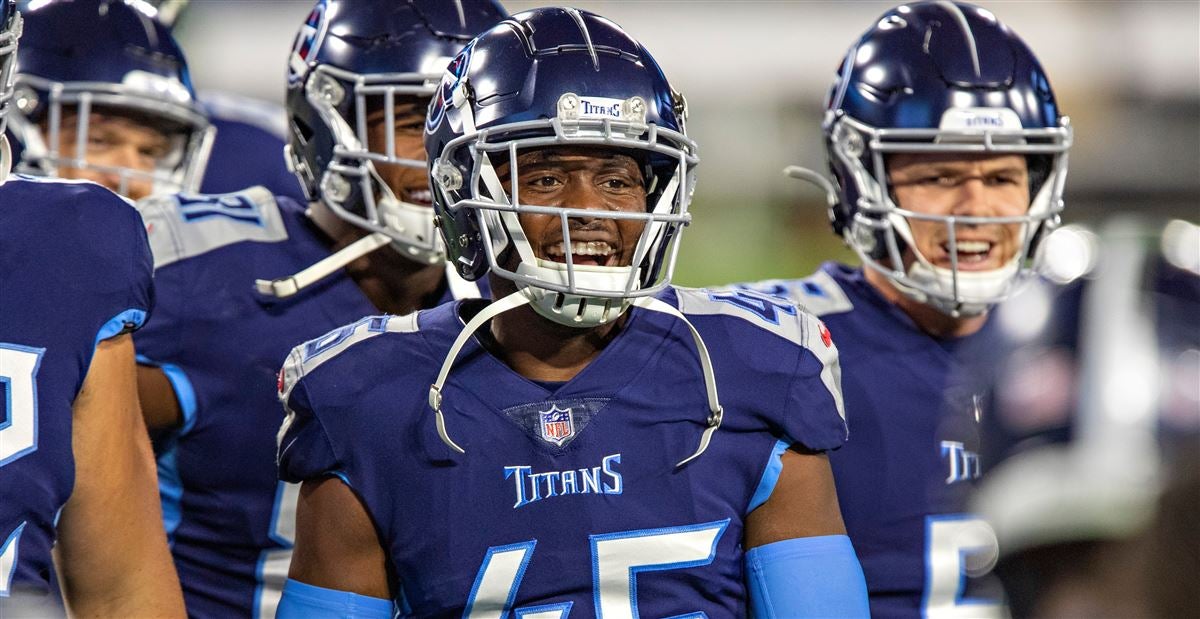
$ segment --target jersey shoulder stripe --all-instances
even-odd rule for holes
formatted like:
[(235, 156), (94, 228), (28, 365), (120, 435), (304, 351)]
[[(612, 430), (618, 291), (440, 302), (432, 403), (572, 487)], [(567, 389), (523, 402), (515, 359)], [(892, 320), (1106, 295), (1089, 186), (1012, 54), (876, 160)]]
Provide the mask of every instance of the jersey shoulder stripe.
[(817, 316), (825, 316), (853, 311), (853, 305), (848, 296), (837, 281), (827, 272), (821, 270), (806, 278), (795, 280), (770, 280), (736, 285), (739, 287), (786, 298), (804, 307)]
[(680, 311), (687, 315), (726, 315), (738, 318), (776, 335), (810, 352), (820, 363), (820, 378), (832, 397), (838, 412), (844, 420), (845, 414), (841, 386), (839, 356), (837, 348), (827, 327), (817, 316), (789, 299), (744, 288), (734, 287), (725, 289), (697, 289), (675, 288)]
[(199, 195), (177, 194), (146, 198), (136, 203), (145, 223), (155, 261), (156, 269), (236, 243), (245, 241), (271, 243), (285, 241), (288, 237), (285, 224), (274, 196), (265, 187), (254, 187), (235, 193), (216, 195)]
[(385, 333), (413, 333), (418, 331), (418, 311), (403, 316), (387, 315), (369, 316), (296, 346), (288, 355), (279, 377), (279, 396), (285, 407), (292, 389), (304, 377), (325, 363), (335, 358), (357, 344)]

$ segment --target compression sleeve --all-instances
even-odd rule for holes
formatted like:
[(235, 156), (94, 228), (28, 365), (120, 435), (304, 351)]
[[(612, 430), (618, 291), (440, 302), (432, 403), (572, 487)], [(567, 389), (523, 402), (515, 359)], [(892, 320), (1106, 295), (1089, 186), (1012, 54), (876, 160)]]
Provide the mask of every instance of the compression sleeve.
[(807, 617), (870, 617), (867, 590), (862, 569), (846, 534), (789, 539), (750, 549), (745, 556), (747, 583), (750, 594), (751, 617), (755, 619), (787, 619)]
[(309, 585), (289, 578), (285, 583), (276, 614), (277, 619), (317, 619), (331, 616), (352, 619), (391, 619), (393, 607), (392, 601), (383, 599)]

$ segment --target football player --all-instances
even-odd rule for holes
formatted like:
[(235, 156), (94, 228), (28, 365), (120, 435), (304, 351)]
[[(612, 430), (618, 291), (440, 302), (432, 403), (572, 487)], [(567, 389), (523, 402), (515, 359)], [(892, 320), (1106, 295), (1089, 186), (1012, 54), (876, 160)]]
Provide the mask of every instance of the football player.
[(408, 315), (368, 317), (295, 348), (283, 371), (280, 394), (289, 414), (279, 433), (281, 476), (303, 482), (296, 524), (296, 546), (279, 616), (392, 617), (394, 604), (401, 616), (527, 617), (608, 616), (866, 616), (865, 583), (842, 525), (826, 454), (845, 440), (835, 348), (818, 320), (786, 301), (748, 292), (723, 293), (672, 288), (669, 283), (695, 180), (696, 146), (684, 133), (685, 104), (645, 48), (605, 18), (570, 8), (544, 8), (517, 14), (476, 38), (450, 64), (428, 113), (425, 141), (439, 226), (452, 264), (469, 280), (489, 274), (494, 301), (463, 301)]
[(15, 107), (10, 128), (19, 148), (17, 171), (33, 175), (92, 180), (134, 200), (154, 194), (198, 189), (215, 132), (196, 100), (183, 54), (167, 29), (152, 18), (153, 10), (137, 0), (53, 0), (28, 11), (19, 54)]
[[(61, 615), (60, 592), (68, 610), (79, 616), (184, 616), (183, 603), (160, 522), (150, 447), (137, 405), (133, 347), (129, 331), (143, 324), (152, 302), (150, 251), (136, 210), (109, 191), (93, 184), (38, 180), (8, 174), (12, 159), (7, 138), (0, 135), (0, 542), (0, 617)], [(0, 4), (0, 134), (13, 101), (12, 77), (21, 20), (12, 0)]]
[(275, 434), (283, 417), (274, 393), (279, 365), (295, 344), (366, 315), (383, 312), (402, 314), (464, 296), (479, 296), (479, 289), (447, 269), (435, 236), (422, 141), (424, 111), (446, 64), (471, 38), (505, 16), (494, 2), (321, 0), (301, 28), (289, 60), (287, 102), (289, 117), (288, 157), (309, 200), (305, 206), (259, 187), (221, 196), (189, 195), (156, 197), (140, 202), (154, 255), (158, 305), (155, 316), (135, 340), (142, 364), (139, 378), (144, 412), (152, 429), (169, 431), (159, 443), (159, 468), (165, 518), (190, 615), (200, 617), (273, 616), (290, 557), (297, 487), (279, 483), (274, 455)]
[(1028, 264), (1039, 238), (1059, 220), (1071, 133), (1038, 60), (1013, 31), (984, 9), (961, 3), (923, 2), (900, 6), (879, 17), (845, 55), (828, 98), (823, 126), (827, 153), (836, 185), (807, 170), (790, 169), (797, 175), (826, 185), (834, 231), (860, 256), (860, 268), (828, 262), (809, 278), (750, 285), (808, 307), (825, 321), (836, 338), (842, 354), (842, 377), (851, 441), (830, 456), (842, 512), (870, 588), (872, 617), (986, 616), (999, 610), (997, 602), (963, 585), (965, 577), (985, 573), (996, 557), (995, 537), (986, 523), (960, 511), (961, 494), (980, 473), (977, 440), (980, 405), (968, 371), (971, 353), (986, 353), (991, 331), (987, 310), (1013, 287)]

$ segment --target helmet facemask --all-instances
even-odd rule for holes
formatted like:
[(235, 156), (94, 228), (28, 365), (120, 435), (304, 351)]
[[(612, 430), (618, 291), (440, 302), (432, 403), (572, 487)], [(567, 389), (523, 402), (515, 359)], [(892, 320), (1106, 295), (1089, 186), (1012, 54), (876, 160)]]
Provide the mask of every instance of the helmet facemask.
[[(35, 175), (58, 177), (71, 168), (118, 178), (117, 193), (128, 196), (133, 182), (147, 183), (151, 195), (198, 191), (216, 132), (184, 84), (153, 74), (132, 70), (121, 85), (99, 82), (57, 82), (30, 75), (19, 75), (16, 80), (15, 103), (11, 129), (24, 146), (18, 171)], [(122, 118), (137, 126), (151, 129), (165, 137), (167, 147), (161, 155), (155, 156), (153, 170), (99, 163), (89, 149), (94, 115)], [(75, 137), (71, 144), (64, 143), (63, 138), (73, 128)]]
[[(17, 43), (22, 31), (23, 24), (21, 15), (14, 11), (7, 24), (0, 24), (0, 93), (0, 182), (6, 181), (12, 166), (12, 152), (6, 132), (8, 118), (11, 108), (11, 103), (14, 97), (17, 53)], [(10, 3), (9, 8), (14, 7)]]
[[(316, 177), (319, 199), (341, 218), (368, 231), (384, 234), (391, 239), (393, 248), (406, 257), (420, 263), (436, 264), (443, 259), (443, 248), (440, 237), (434, 229), (432, 212), (427, 187), (410, 192), (407, 200), (401, 199), (380, 174), (379, 165), (399, 166), (419, 171), (421, 180), (425, 178), (426, 162), (398, 154), (396, 143), (396, 105), (408, 99), (420, 98), (423, 104), (433, 92), (437, 76), (418, 73), (360, 75), (326, 65), (320, 65), (314, 69), (305, 86), (305, 96), (335, 139), (330, 164)], [(373, 115), (382, 114), (385, 138), (381, 144), (373, 144), (369, 137)], [(423, 130), (423, 114), (416, 130)], [(348, 116), (339, 110), (349, 110)]]
[[(559, 98), (557, 118), (517, 122), (475, 133), (468, 129), (464, 135), (450, 142), (432, 168), (436, 188), (452, 211), (463, 208), (476, 211), (482, 245), (491, 273), (514, 282), (540, 315), (562, 325), (585, 328), (607, 323), (619, 317), (636, 298), (654, 295), (668, 285), (674, 270), (680, 229), (691, 221), (688, 209), (694, 183), (693, 169), (698, 162), (695, 144), (681, 133), (645, 123), (645, 102), (636, 96), (624, 101), (600, 101), (567, 93)], [(519, 191), (520, 154), (550, 147), (591, 147), (623, 150), (640, 162), (645, 182), (646, 208), (643, 212), (613, 211), (530, 204), (523, 201)], [(642, 222), (642, 226), (627, 265), (578, 265), (569, 248), (594, 249), (585, 242), (571, 237), (580, 219), (604, 219)], [(563, 262), (537, 256), (519, 219), (522, 214), (556, 217), (562, 230)], [(507, 163), (508, 192), (496, 167)], [(471, 123), (469, 104), (459, 108), (465, 123)], [(603, 104), (605, 116), (591, 112)]]
[(0, 33), (0, 135), (4, 134), (12, 100), (14, 96), (16, 71), (15, 70), (18, 40), (21, 34), (23, 22), (19, 13), (14, 13), (9, 24), (1, 24), (0, 27), (6, 25), (10, 26)]
[[(847, 116), (835, 122), (829, 143), (835, 166), (845, 172), (840, 182), (853, 184), (858, 196), (857, 208), (843, 235), (865, 265), (886, 277), (903, 294), (953, 317), (979, 315), (1008, 296), (1030, 267), (1038, 240), (1058, 224), (1066, 175), (1068, 150), (1072, 140), (1070, 124), (1065, 117), (1059, 127), (1044, 129), (1022, 129), (1018, 120), (1005, 114), (1006, 110), (974, 110), (949, 109), (939, 129), (876, 129)], [(1022, 215), (1006, 216), (936, 215), (898, 206), (888, 174), (888, 156), (902, 153), (919, 153), (1022, 155), (1029, 164), (1030, 198), (1028, 210)], [(986, 270), (959, 269), (960, 250), (973, 249), (958, 241), (964, 230), (988, 226), (1016, 226), (1016, 251), (997, 268)], [(912, 229), (932, 221), (945, 227), (945, 245), (951, 267), (937, 266), (919, 250)], [(995, 122), (985, 129), (972, 128), (966, 118), (985, 118)], [(1048, 170), (1036, 170), (1035, 162), (1048, 162)], [(906, 266), (906, 252), (912, 256)]]

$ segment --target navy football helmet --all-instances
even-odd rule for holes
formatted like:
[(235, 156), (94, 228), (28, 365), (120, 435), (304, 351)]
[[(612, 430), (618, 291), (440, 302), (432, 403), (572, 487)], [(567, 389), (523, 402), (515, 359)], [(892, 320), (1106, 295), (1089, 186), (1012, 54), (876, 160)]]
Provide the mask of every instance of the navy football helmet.
[[(375, 164), (392, 164), (425, 170), (425, 161), (396, 152), (394, 140), (397, 119), (394, 107), (401, 97), (421, 97), (419, 109), (423, 109), (448, 63), (470, 39), (507, 16), (499, 4), (490, 0), (417, 0), (397, 1), (365, 0), (319, 0), (301, 27), (289, 58), (287, 106), (289, 115), (288, 161), (310, 201), (321, 201), (347, 222), (390, 238), (393, 247), (412, 260), (431, 264), (442, 260), (441, 242), (434, 230), (427, 188), (398, 196), (379, 176)], [(386, 142), (371, 150), (368, 139), (368, 115), (382, 113), (388, 130)]]
[[(688, 208), (694, 186), (697, 146), (686, 135), (684, 98), (673, 90), (648, 50), (612, 22), (591, 13), (567, 8), (545, 8), (517, 14), (471, 42), (451, 64), (429, 109), (426, 141), (435, 207), (449, 258), (464, 278), (473, 281), (489, 271), (515, 282), (541, 316), (568, 326), (589, 327), (613, 320), (627, 308), (633, 298), (652, 295), (670, 283), (681, 229), (691, 220)], [(505, 160), (515, 189), (520, 151), (554, 145), (588, 145), (627, 150), (644, 166), (648, 203), (644, 213), (623, 213), (540, 206), (521, 202), (518, 195), (507, 196), (495, 167)], [(567, 219), (580, 217), (642, 220), (645, 224), (630, 266), (573, 265), (568, 251), (566, 264), (537, 258), (517, 219), (520, 213), (548, 214), (561, 218), (565, 246), (571, 246)], [(511, 266), (509, 251), (517, 254), (517, 267)]]
[[(87, 169), (120, 176), (121, 194), (133, 179), (151, 181), (153, 194), (198, 190), (214, 135), (205, 113), (198, 104), (183, 53), (168, 30), (153, 18), (154, 9), (140, 0), (52, 0), (26, 12), (25, 29), (18, 56), (15, 110), (10, 128), (22, 150), (19, 171), (39, 175), (57, 176), (61, 167)], [(157, 160), (154, 173), (87, 162), (89, 118), (96, 113), (127, 116), (163, 132), (171, 140), (168, 152)], [(58, 147), (64, 121), (75, 111), (77, 143), (61, 152)]]
[(0, 0), (0, 137), (0, 156), (0, 182), (6, 176), (12, 162), (11, 150), (5, 134), (10, 105), (13, 98), (17, 43), (22, 31), (22, 17), (16, 9), (15, 0)]
[[(884, 275), (905, 295), (952, 315), (978, 315), (1008, 294), (1019, 275), (1032, 260), (1038, 239), (1058, 223), (1072, 134), (1068, 119), (1061, 115), (1048, 80), (1036, 57), (1020, 38), (990, 12), (968, 4), (939, 1), (902, 5), (884, 14), (848, 51), (829, 94), (823, 126), (829, 164), (837, 183), (830, 191), (830, 217), (835, 230), (859, 256), (865, 266)], [(1031, 204), (1026, 215), (1014, 217), (945, 216), (919, 213), (895, 203), (888, 180), (888, 156), (897, 153), (1023, 154), (1029, 166)], [(1014, 256), (999, 269), (969, 272), (958, 268), (959, 247), (955, 241), (956, 227), (1019, 224), (1022, 243)], [(911, 221), (935, 221), (946, 227), (952, 269), (933, 265), (913, 244)], [(902, 256), (911, 247), (915, 260), (906, 269)]]

